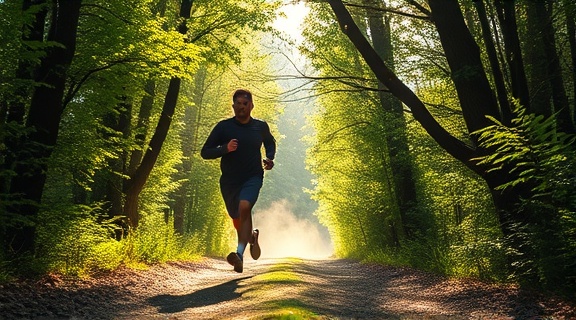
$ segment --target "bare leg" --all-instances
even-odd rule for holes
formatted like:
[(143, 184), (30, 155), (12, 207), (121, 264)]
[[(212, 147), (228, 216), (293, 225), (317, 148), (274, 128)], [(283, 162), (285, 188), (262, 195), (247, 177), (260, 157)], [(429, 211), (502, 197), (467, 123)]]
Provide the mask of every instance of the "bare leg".
[(231, 252), (226, 258), (229, 264), (234, 265), (234, 271), (241, 273), (243, 272), (243, 256), (247, 245), (250, 240), (252, 227), (252, 223), (251, 210), (252, 206), (249, 201), (241, 200), (238, 209), (240, 217), (239, 218), (237, 231), (238, 239), (238, 246), (236, 252)]
[[(238, 208), (240, 215), (240, 226), (237, 231), (238, 235), (238, 243), (244, 245), (243, 247), (245, 248), (251, 239), (252, 233), (252, 214), (251, 216), (252, 205), (249, 201), (241, 200), (239, 204), (239, 208)], [(240, 254), (244, 254), (241, 251)]]

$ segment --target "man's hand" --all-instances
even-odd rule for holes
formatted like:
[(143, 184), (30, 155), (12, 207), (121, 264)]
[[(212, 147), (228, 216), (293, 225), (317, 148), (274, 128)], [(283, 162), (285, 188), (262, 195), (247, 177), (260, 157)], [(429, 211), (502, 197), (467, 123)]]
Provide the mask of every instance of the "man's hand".
[(238, 146), (238, 140), (236, 139), (231, 139), (227, 145), (227, 151), (230, 152), (236, 151)]
[(274, 164), (273, 160), (269, 159), (265, 158), (267, 159), (263, 159), (263, 163), (265, 171), (266, 170), (271, 170), (273, 168)]

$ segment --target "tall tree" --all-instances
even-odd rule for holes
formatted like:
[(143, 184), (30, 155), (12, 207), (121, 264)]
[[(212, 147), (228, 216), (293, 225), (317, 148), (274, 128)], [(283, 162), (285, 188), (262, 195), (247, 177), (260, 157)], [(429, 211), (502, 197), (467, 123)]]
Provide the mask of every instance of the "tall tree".
[[(47, 163), (57, 139), (60, 121), (65, 105), (63, 100), (67, 73), (75, 53), (78, 25), (82, 1), (66, 1), (52, 0), (51, 5), (51, 18), (50, 27), (46, 40), (59, 44), (48, 49), (36, 73), (36, 81), (41, 84), (34, 89), (25, 125), (32, 131), (27, 137), (24, 147), (29, 151), (25, 154), (21, 153), (16, 161), (15, 170), (16, 174), (11, 183), (10, 194), (21, 196), (22, 200), (7, 209), (11, 214), (23, 217), (21, 223), (9, 226), (5, 240), (10, 250), (14, 252), (31, 253), (34, 248), (34, 238), (35, 230), (34, 221), (37, 216), (44, 186), (46, 179)], [(28, 163), (30, 159), (36, 160), (33, 164)]]
[[(22, 17), (22, 23), (19, 42), (17, 58), (17, 62), (11, 59), (6, 54), (3, 58), (8, 62), (4, 69), (10, 72), (9, 78), (2, 82), (13, 84), (13, 88), (0, 93), (0, 143), (6, 150), (0, 158), (0, 196), (5, 197), (10, 191), (11, 179), (18, 153), (22, 148), (25, 116), (30, 98), (31, 90), (35, 76), (33, 72), (37, 69), (35, 61), (43, 51), (36, 49), (43, 41), (48, 4), (46, 0), (22, 0), (20, 11), (17, 16)], [(15, 70), (8, 64), (13, 62), (17, 65)], [(10, 199), (6, 197), (3, 203), (7, 203)], [(7, 39), (1, 43), (8, 44)], [(4, 34), (9, 35), (9, 31)]]
[[(416, 189), (412, 172), (412, 162), (408, 151), (409, 149), (406, 134), (406, 123), (402, 103), (395, 97), (388, 93), (384, 84), (379, 81), (379, 100), (386, 114), (385, 121), (388, 127), (386, 139), (390, 162), (390, 168), (394, 183), (394, 191), (397, 201), (397, 215), (402, 219), (392, 224), (396, 235), (403, 235), (406, 227), (410, 225), (409, 218), (410, 213), (414, 211), (416, 206)], [(393, 72), (395, 64), (390, 25), (390, 16), (377, 9), (386, 8), (386, 1), (364, 1), (368, 6), (367, 12), (371, 38), (374, 49)]]
[(184, 112), (183, 127), (180, 133), (182, 144), (183, 159), (182, 164), (178, 171), (175, 175), (175, 179), (184, 181), (175, 192), (173, 196), (174, 200), (173, 210), (174, 218), (174, 229), (181, 234), (185, 234), (185, 213), (187, 205), (192, 205), (188, 196), (191, 186), (191, 182), (188, 177), (192, 171), (193, 154), (197, 151), (194, 146), (198, 145), (197, 141), (198, 137), (198, 128), (201, 124), (200, 121), (203, 112), (206, 107), (203, 101), (206, 81), (207, 68), (205, 65), (200, 67), (195, 76), (193, 91), (193, 106), (187, 106)]
[[(357, 48), (379, 80), (385, 84), (391, 92), (410, 108), (414, 116), (440, 146), (475, 172), (482, 176), (490, 188), (504, 234), (514, 241), (510, 244), (519, 253), (529, 255), (531, 249), (525, 248), (520, 236), (520, 231), (515, 226), (529, 224), (535, 225), (542, 217), (537, 217), (537, 213), (531, 213), (528, 208), (519, 206), (523, 199), (531, 198), (534, 186), (529, 183), (518, 183), (501, 190), (501, 186), (512, 181), (518, 181), (518, 172), (513, 171), (510, 164), (491, 170), (487, 167), (477, 165), (474, 159), (497, 152), (493, 148), (478, 146), (476, 132), (493, 124), (487, 118), (500, 119), (500, 112), (482, 65), (478, 48), (464, 22), (458, 1), (449, 1), (429, 0), (433, 21), (440, 38), (446, 59), (450, 67), (450, 72), (472, 143), (468, 145), (452, 136), (435, 121), (418, 97), (403, 83), (396, 76), (382, 60), (364, 36), (341, 1), (329, 1), (342, 30)], [(551, 212), (551, 218), (556, 214)]]
[[(335, 13), (342, 30), (350, 39), (356, 47), (380, 81), (382, 81), (393, 95), (397, 97), (410, 108), (415, 119), (419, 121), (430, 135), (450, 154), (464, 163), (476, 172), (481, 173), (483, 172), (475, 167), (471, 161), (476, 155), (473, 148), (454, 137), (439, 124), (409, 87), (402, 83), (394, 73), (388, 68), (365, 38), (358, 28), (347, 10), (340, 1), (331, 1), (329, 2)], [(480, 127), (476, 125), (473, 127)]]
[(496, 0), (495, 5), (497, 12), (497, 16), (500, 23), (504, 44), (505, 55), (509, 70), (512, 95), (514, 98), (518, 99), (520, 104), (528, 108), (530, 107), (530, 102), (528, 86), (520, 43), (517, 26), (514, 0)]
[[(314, 90), (319, 96), (314, 105), (318, 105), (318, 115), (314, 116), (312, 124), (316, 132), (311, 139), (313, 144), (308, 153), (307, 161), (311, 170), (317, 177), (314, 182), (313, 197), (319, 204), (317, 212), (320, 221), (328, 227), (332, 236), (335, 252), (340, 255), (359, 257), (364, 253), (390, 249), (398, 246), (404, 238), (405, 221), (400, 218), (399, 205), (400, 190), (396, 190), (395, 179), (400, 178), (391, 166), (390, 149), (387, 139), (394, 136), (400, 138), (398, 128), (400, 121), (391, 120), (393, 112), (383, 108), (378, 84), (353, 47), (340, 34), (336, 25), (325, 26), (331, 19), (329, 8), (313, 5), (304, 32), (306, 40), (301, 47), (311, 62), (318, 70)], [(366, 5), (355, 11), (366, 33), (373, 35), (377, 27), (372, 27), (366, 16)], [(380, 12), (379, 7), (371, 6), (375, 13)], [(384, 27), (381, 15), (380, 24)], [(412, 165), (408, 159), (406, 165)], [(407, 160), (398, 158), (394, 161)], [(351, 248), (350, 243), (357, 244)], [(387, 102), (386, 107), (392, 106)]]
[(537, 1), (531, 0), (526, 2), (527, 29), (532, 31), (531, 36), (526, 38), (526, 49), (528, 56), (531, 73), (530, 79), (532, 98), (531, 106), (530, 110), (537, 114), (541, 114), (548, 117), (553, 114), (557, 114), (557, 120), (559, 129), (567, 133), (576, 133), (576, 129), (568, 102), (560, 58), (556, 48), (556, 34), (554, 21), (553, 19), (555, 7), (553, 1)]
[(576, 4), (567, 0), (563, 2), (566, 18), (566, 25), (568, 41), (570, 46), (570, 55), (572, 64), (572, 68), (570, 69), (572, 77), (572, 112), (573, 110), (572, 118), (574, 123), (576, 123)]
[(482, 31), (482, 34), (491, 69), (501, 113), (501, 117), (505, 123), (510, 124), (512, 117), (512, 110), (508, 98), (508, 94), (506, 89), (504, 77), (500, 67), (497, 54), (497, 49), (493, 40), (492, 34), (489, 23), (484, 2), (479, 0), (473, 2), (477, 9), (479, 19)]
[[(181, 81), (181, 77), (174, 77), (170, 80), (164, 103), (162, 112), (153, 135), (149, 143), (149, 147), (143, 157), (142, 161), (127, 183), (124, 190), (126, 197), (123, 212), (128, 219), (128, 223), (131, 228), (136, 228), (139, 222), (138, 207), (138, 199), (146, 181), (155, 164), (169, 129), (176, 106), (180, 89)], [(190, 18), (192, 6), (192, 0), (183, 0), (180, 7), (180, 11), (179, 16), (183, 19), (178, 27), (178, 31), (185, 36), (187, 32), (188, 28), (186, 24), (186, 19)]]

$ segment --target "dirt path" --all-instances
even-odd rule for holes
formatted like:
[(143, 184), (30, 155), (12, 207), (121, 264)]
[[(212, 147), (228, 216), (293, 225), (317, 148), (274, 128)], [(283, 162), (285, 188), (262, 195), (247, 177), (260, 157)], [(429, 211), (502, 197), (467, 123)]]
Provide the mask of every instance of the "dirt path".
[(572, 304), (549, 298), (535, 296), (512, 287), (493, 286), (473, 281), (456, 281), (405, 268), (396, 268), (362, 264), (345, 260), (321, 260), (267, 259), (255, 262), (247, 261), (244, 274), (233, 273), (223, 259), (207, 259), (198, 263), (158, 265), (144, 271), (125, 269), (89, 280), (70, 282), (51, 277), (38, 282), (14, 284), (0, 286), (0, 319), (270, 319), (293, 310), (305, 310), (321, 319), (576, 319), (576, 307)]

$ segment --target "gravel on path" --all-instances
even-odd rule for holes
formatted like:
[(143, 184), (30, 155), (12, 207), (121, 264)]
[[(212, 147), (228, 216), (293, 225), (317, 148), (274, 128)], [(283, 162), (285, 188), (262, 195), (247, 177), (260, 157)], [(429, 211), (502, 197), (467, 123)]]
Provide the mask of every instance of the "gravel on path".
[[(257, 319), (268, 319), (277, 301), (295, 301), (299, 306), (316, 314), (318, 319), (546, 319), (576, 319), (576, 303), (525, 291), (514, 286), (489, 284), (474, 280), (456, 280), (408, 268), (390, 267), (336, 259), (314, 260), (290, 259), (265, 259), (257, 261), (246, 261), (243, 274), (234, 273), (224, 259), (206, 258), (199, 262), (173, 263), (151, 266), (147, 271), (122, 268), (110, 273), (83, 280), (67, 280), (53, 275), (34, 281), (23, 281), (0, 285), (0, 319)], [(273, 270), (284, 270), (296, 275), (297, 281), (272, 282), (265, 277)]]

